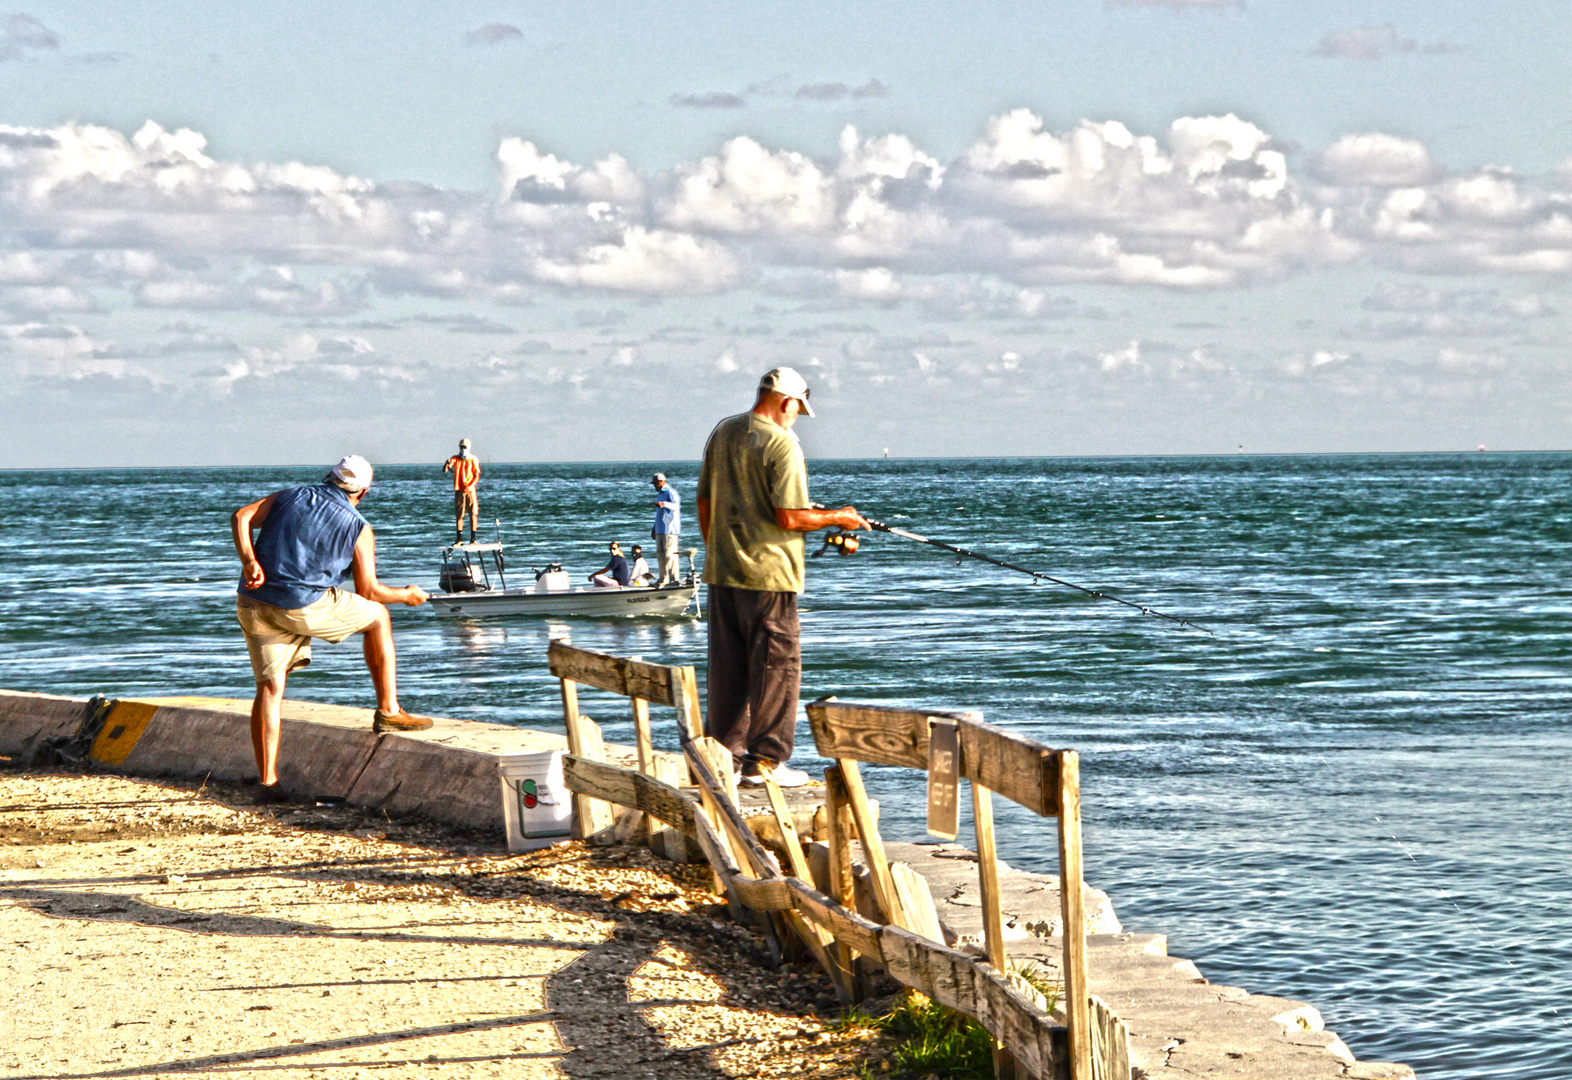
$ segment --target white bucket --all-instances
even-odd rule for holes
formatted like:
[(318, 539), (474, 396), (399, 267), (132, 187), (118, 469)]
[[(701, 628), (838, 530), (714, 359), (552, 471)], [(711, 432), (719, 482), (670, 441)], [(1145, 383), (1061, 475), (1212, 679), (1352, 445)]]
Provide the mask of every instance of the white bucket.
[(532, 851), (570, 837), (572, 833), (572, 796), (565, 784), (562, 763), (563, 750), (503, 755), (499, 760), (501, 790), (509, 851)]

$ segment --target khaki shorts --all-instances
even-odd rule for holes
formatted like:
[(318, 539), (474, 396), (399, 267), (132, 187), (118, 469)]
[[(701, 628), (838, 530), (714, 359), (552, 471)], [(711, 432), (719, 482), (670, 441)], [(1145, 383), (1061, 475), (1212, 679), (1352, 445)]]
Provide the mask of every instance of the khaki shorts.
[(355, 593), (331, 587), (321, 598), (302, 609), (282, 609), (241, 596), (237, 598), (237, 617), (245, 636), (251, 663), (258, 684), (275, 681), (311, 662), (311, 639), (316, 637), (334, 644), (378, 621), (385, 609), (383, 605), (367, 600)]

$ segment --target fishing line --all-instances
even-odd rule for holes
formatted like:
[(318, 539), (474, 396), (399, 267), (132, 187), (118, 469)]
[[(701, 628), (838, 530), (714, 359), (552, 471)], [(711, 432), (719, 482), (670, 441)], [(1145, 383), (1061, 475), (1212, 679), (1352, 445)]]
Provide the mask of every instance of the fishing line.
[[(1469, 916), (1446, 889), (1434, 881), (1435, 875), (1420, 863), (1407, 846), (1393, 832), (1388, 831), (1387, 835), (1398, 847), (1438, 894), (1449, 903), (1462, 921), (1485, 941), (1488, 946), (1524, 981), (1532, 981), (1535, 976), (1531, 973), (1525, 974), (1501, 948), (1498, 943)], [(1547, 999), (1545, 1004), (1564, 1026), (1572, 1028), (1572, 1023)], [(1385, 831), (1391, 829), (1379, 814), (1372, 815)]]
[[(1076, 591), (1096, 599), (1109, 600), (1148, 615), (1158, 617), (1177, 624), (1181, 628), (1193, 629), (1215, 636), (1213, 631), (1189, 620), (1168, 614), (1146, 605), (1130, 601), (1103, 591), (1082, 586), (1055, 576), (1034, 570), (987, 555), (920, 535), (914, 532), (866, 517), (864, 518), (873, 529), (951, 552), (961, 558), (970, 558), (1029, 575), (1036, 581), (1047, 581)], [(841, 530), (826, 536), (823, 545), (813, 556), (817, 557), (827, 550), (836, 549), (843, 555), (853, 554), (857, 549), (859, 543), (855, 534)]]

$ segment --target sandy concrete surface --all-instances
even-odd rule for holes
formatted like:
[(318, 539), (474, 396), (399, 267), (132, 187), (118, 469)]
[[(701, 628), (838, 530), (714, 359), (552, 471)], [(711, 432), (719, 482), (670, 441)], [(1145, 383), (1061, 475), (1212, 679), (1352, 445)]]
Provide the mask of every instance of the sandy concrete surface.
[(768, 972), (756, 936), (726, 921), (703, 884), (705, 871), (657, 861), (642, 847), (591, 849), (576, 843), (511, 857), (496, 838), (429, 823), (394, 821), (355, 807), (256, 806), (249, 786), (151, 782), (67, 771), (23, 772), (0, 758), (0, 1078), (216, 1076), (266, 1080), (486, 1077), (849, 1077), (885, 1066), (883, 1045), (865, 1031), (829, 1032), (819, 1018), (835, 1015), (834, 994), (810, 961)]

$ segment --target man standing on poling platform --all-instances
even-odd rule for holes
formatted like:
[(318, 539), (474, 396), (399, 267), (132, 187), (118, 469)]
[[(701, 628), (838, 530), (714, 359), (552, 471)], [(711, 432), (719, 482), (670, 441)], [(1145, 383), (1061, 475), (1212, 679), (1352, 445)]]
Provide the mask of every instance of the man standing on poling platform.
[(481, 470), (479, 462), (471, 453), (469, 440), (465, 438), (460, 440), (458, 453), (448, 458), (443, 468), (444, 473), (452, 471), (454, 476), (455, 512), (456, 516), (455, 535), (455, 544), (462, 542), (462, 531), (467, 509), (471, 521), (469, 542), (475, 543), (478, 526), (478, 500), (477, 487)]
[(668, 583), (677, 584), (680, 578), (677, 548), (680, 534), (680, 497), (674, 488), (670, 486), (664, 473), (656, 472), (651, 479), (657, 493), (655, 504), (657, 511), (650, 536), (656, 543), (658, 578), (656, 585), (660, 588)]
[(708, 657), (706, 734), (722, 742), (732, 754), (743, 784), (762, 785), (761, 762), (770, 762), (781, 786), (801, 786), (810, 780), (806, 773), (785, 766), (793, 753), (800, 678), (800, 632), (796, 598), (804, 589), (804, 533), (827, 527), (870, 528), (855, 508), (817, 509), (810, 504), (805, 463), (793, 426), (800, 413), (813, 417), (806, 380), (792, 368), (778, 367), (762, 376), (753, 410), (720, 421), (706, 444), (696, 496), (699, 524), (707, 549), (704, 578), (708, 586)]

